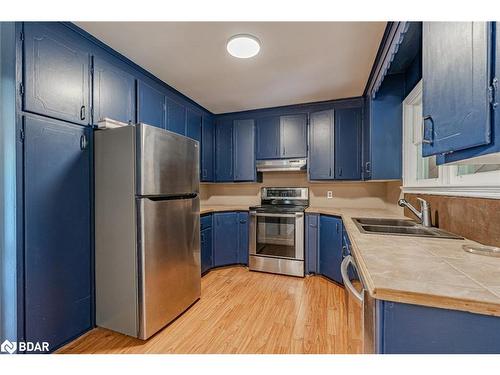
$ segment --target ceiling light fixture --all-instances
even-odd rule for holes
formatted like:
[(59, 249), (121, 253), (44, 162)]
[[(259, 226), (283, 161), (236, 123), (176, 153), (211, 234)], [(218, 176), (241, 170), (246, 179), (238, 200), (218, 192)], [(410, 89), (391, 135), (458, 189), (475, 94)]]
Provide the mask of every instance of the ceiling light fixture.
[(239, 34), (230, 38), (227, 43), (226, 47), (228, 52), (233, 56), (239, 58), (249, 58), (254, 56), (258, 54), (260, 50), (260, 41), (255, 37), (251, 35), (245, 34)]

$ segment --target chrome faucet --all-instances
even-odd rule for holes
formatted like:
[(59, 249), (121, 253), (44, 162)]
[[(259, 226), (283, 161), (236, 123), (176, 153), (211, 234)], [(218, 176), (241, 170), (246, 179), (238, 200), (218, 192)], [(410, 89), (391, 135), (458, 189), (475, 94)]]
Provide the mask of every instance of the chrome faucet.
[(422, 225), (426, 227), (432, 227), (430, 204), (425, 200), (421, 198), (416, 199), (420, 202), (421, 210), (420, 212), (405, 199), (400, 199), (397, 204), (402, 207), (406, 207), (420, 220)]

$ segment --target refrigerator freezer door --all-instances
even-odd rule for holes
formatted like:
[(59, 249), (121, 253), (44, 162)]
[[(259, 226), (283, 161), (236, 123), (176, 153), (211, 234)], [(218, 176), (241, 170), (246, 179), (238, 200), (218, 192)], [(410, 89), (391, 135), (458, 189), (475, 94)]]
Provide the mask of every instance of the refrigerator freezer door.
[(167, 195), (180, 195), (199, 192), (199, 143), (187, 137), (165, 130), (139, 123), (137, 127), (137, 184), (137, 195), (142, 196)]
[(188, 199), (163, 200), (154, 198), (145, 198), (137, 199), (138, 205), (139, 221), (139, 313), (140, 317), (139, 332), (139, 338), (146, 339), (155, 333), (182, 313), (201, 296), (201, 283), (199, 213), (199, 197)]

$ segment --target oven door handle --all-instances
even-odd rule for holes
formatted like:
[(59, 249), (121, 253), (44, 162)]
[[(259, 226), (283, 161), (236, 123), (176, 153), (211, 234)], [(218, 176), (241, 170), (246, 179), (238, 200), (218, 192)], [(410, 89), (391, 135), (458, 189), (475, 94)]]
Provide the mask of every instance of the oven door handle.
[(293, 218), (302, 217), (303, 215), (303, 213), (288, 214), (270, 213), (259, 213), (252, 211), (250, 213), (251, 216), (264, 217), (282, 217)]
[(356, 269), (356, 265), (351, 255), (347, 255), (343, 260), (341, 264), (341, 273), (343, 281), (344, 284), (349, 294), (353, 296), (357, 302), (361, 305), (363, 302), (363, 295), (357, 291), (351, 282), (351, 281), (348, 274), (348, 268), (349, 264), (352, 264)]

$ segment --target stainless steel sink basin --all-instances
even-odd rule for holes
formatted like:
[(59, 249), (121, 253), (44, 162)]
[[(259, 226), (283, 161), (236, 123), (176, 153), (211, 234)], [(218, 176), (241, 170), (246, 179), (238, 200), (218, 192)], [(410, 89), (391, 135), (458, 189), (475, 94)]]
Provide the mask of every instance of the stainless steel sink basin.
[(354, 220), (363, 225), (382, 225), (386, 226), (409, 227), (413, 227), (418, 225), (419, 224), (414, 221), (410, 220), (398, 219), (373, 218), (372, 218), (356, 218)]
[(374, 218), (352, 218), (361, 233), (385, 235), (407, 236), (424, 237), (454, 239), (464, 239), (461, 237), (437, 228), (429, 227), (425, 227), (411, 220)]

